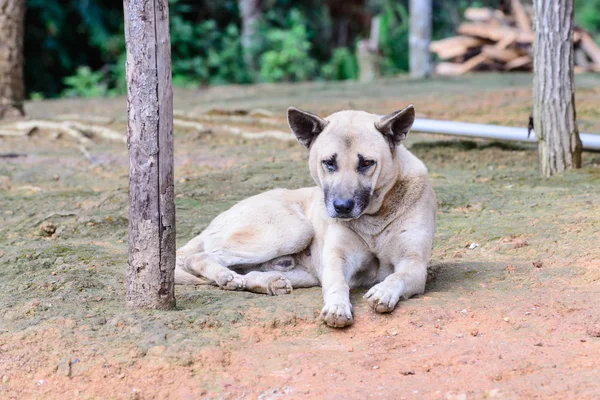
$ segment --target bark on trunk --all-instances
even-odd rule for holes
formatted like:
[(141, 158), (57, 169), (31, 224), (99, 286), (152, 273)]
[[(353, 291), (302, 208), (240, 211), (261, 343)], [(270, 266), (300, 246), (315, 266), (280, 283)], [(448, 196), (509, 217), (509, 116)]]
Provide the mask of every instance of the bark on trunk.
[(129, 231), (129, 263), (127, 275), (127, 306), (159, 309), (175, 307), (174, 286), (175, 248), (175, 217), (173, 171), (173, 105), (168, 4), (168, 0), (124, 0), (127, 56), (128, 116), (128, 144), (130, 164), (129, 180), (130, 186)]
[(19, 118), (25, 115), (23, 106), (24, 96), (23, 65), (23, 50), (25, 6), (25, 0), (0, 0), (0, 119)]
[(539, 170), (541, 175), (547, 177), (569, 169), (581, 167), (581, 159), (582, 145), (577, 128), (574, 89), (573, 8), (573, 0), (556, 0), (551, 2), (544, 0), (535, 0), (534, 5), (535, 22), (534, 63), (534, 101), (533, 114), (534, 130), (538, 140)]
[(256, 49), (259, 45), (258, 24), (262, 15), (262, 0), (238, 0), (238, 6), (242, 20), (241, 41), (243, 51), (244, 61), (251, 71), (257, 71), (257, 63), (254, 57), (256, 52)]
[(429, 49), (432, 33), (432, 4), (431, 0), (410, 0), (409, 11), (410, 15), (409, 38), (410, 53), (409, 54), (410, 76), (414, 78), (420, 78), (429, 77), (432, 71), (431, 58)]

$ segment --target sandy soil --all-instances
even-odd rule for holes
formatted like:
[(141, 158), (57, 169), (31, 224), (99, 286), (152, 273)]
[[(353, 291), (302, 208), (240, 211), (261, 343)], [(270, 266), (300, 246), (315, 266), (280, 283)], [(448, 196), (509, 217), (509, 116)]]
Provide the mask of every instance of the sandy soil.
[[(93, 162), (84, 157), (72, 141), (42, 132), (29, 139), (0, 138), (1, 153), (16, 152), (22, 156), (0, 159), (0, 398), (11, 399), (171, 399), (359, 399), (370, 398), (395, 399), (595, 399), (600, 397), (600, 167), (600, 154), (584, 153), (584, 169), (548, 180), (536, 178), (536, 150), (532, 146), (466, 141), (413, 133), (407, 145), (429, 166), (439, 203), (438, 228), (426, 294), (400, 303), (392, 315), (373, 314), (362, 298), (364, 291), (352, 292), (356, 323), (346, 330), (329, 329), (318, 321), (321, 302), (320, 288), (298, 290), (282, 298), (226, 292), (211, 286), (177, 288), (177, 311), (126, 310), (123, 299), (127, 249), (127, 154), (125, 145), (99, 141), (89, 149)], [(385, 113), (413, 101), (421, 116), (524, 126), (529, 115), (530, 77), (523, 75), (481, 75), (470, 78), (414, 82), (398, 79), (365, 86), (356, 83), (252, 86), (177, 92), (176, 107), (195, 114), (213, 107), (232, 109), (266, 108), (280, 116), (289, 104), (324, 113), (350, 107)], [(179, 246), (203, 229), (214, 216), (246, 196), (271, 188), (310, 185), (304, 149), (292, 142), (246, 139), (225, 134), (215, 122), (213, 135), (176, 130), (177, 234)], [(31, 117), (52, 118), (65, 113), (111, 117), (113, 128), (124, 131), (124, 98), (112, 99), (46, 101), (27, 104)], [(600, 132), (600, 77), (578, 76), (578, 116), (583, 131)], [(261, 126), (238, 125), (247, 131), (261, 131)]]

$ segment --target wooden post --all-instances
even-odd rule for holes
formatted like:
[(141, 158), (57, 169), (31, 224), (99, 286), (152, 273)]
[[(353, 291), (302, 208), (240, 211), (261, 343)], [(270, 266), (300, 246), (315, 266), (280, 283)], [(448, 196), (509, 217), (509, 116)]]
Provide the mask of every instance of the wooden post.
[(130, 195), (129, 222), (129, 263), (127, 275), (127, 306), (157, 309), (174, 308), (175, 226), (173, 163), (173, 100), (171, 78), (171, 65), (168, 0), (124, 0), (127, 59), (126, 67), (128, 94), (128, 143), (130, 166), (129, 173)]
[(410, 76), (413, 78), (422, 78), (429, 77), (432, 72), (431, 57), (429, 49), (432, 33), (432, 0), (410, 0), (409, 9), (409, 62)]
[(534, 62), (534, 90), (533, 124), (538, 143), (539, 165), (540, 174), (547, 177), (569, 169), (581, 167), (582, 144), (580, 139), (576, 120), (574, 74), (573, 25), (573, 0), (534, 0), (535, 21)]
[(0, 0), (0, 119), (14, 119), (24, 117), (24, 112), (23, 103), (25, 94), (23, 72), (23, 61), (24, 21), (26, 5), (25, 0)]
[(242, 21), (241, 38), (244, 60), (246, 65), (250, 70), (252, 74), (256, 73), (258, 66), (255, 57), (258, 43), (260, 40), (258, 29), (263, 10), (263, 0), (238, 0), (238, 7)]

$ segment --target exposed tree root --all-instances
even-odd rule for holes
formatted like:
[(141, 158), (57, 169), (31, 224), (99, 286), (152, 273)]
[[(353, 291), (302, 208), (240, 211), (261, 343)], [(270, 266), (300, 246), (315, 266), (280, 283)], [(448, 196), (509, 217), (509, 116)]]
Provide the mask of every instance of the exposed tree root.
[(0, 126), (0, 136), (30, 136), (36, 129), (53, 132), (59, 135), (63, 134), (74, 138), (79, 144), (86, 145), (94, 144), (91, 138), (99, 137), (108, 140), (126, 143), (126, 136), (121, 133), (106, 127), (98, 125), (88, 124), (72, 121), (25, 120), (13, 122)]
[(231, 126), (225, 125), (220, 125), (219, 128), (220, 129), (234, 135), (242, 137), (246, 139), (259, 139), (270, 138), (283, 141), (292, 142), (297, 139), (291, 134), (286, 132), (276, 130), (257, 132), (250, 132), (244, 131), (239, 128)]
[(195, 121), (190, 120), (174, 119), (173, 122), (174, 126), (177, 127), (185, 129), (193, 129), (197, 131), (199, 133), (209, 134), (213, 133), (211, 129), (206, 127), (200, 123)]
[(174, 116), (180, 119), (194, 121), (215, 123), (226, 122), (239, 124), (254, 125), (281, 128), (286, 125), (285, 123), (272, 117), (265, 117), (265, 115), (270, 114), (268, 111), (259, 109), (250, 111), (245, 115), (240, 115), (239, 112), (230, 114), (222, 113), (217, 113), (213, 110), (208, 113), (195, 115), (194, 114), (178, 110), (174, 110)]

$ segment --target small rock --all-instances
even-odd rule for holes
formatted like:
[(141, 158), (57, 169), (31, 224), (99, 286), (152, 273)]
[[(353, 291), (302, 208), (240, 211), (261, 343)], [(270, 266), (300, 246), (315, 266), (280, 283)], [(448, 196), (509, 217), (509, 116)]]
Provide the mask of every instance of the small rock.
[(415, 375), (415, 371), (412, 369), (409, 370), (401, 371), (401, 374), (406, 376), (411, 375)]
[(539, 347), (543, 347), (543, 343), (540, 341), (535, 343), (534, 342), (534, 346)]
[(380, 369), (379, 368), (379, 366), (376, 365), (371, 368), (374, 370)]
[(467, 400), (467, 396), (466, 393), (459, 393), (457, 394), (452, 392), (448, 392), (445, 397), (446, 399), (447, 400)]
[(592, 325), (588, 326), (587, 330), (587, 334), (592, 337), (596, 337), (596, 338), (600, 337), (600, 324), (594, 324), (596, 325)]
[(543, 267), (543, 265), (542, 261), (538, 260), (536, 261), (534, 261), (533, 264), (534, 267), (539, 269)]
[(479, 248), (479, 244), (478, 244), (474, 242), (470, 244), (468, 248), (469, 250), (473, 250), (477, 248), (478, 246)]
[(3, 375), (2, 378), (2, 383), (6, 384), (7, 383), (11, 380), (10, 379), (7, 375)]
[(509, 322), (511, 320), (507, 317), (505, 317), (502, 319), (506, 322)]
[(50, 221), (46, 221), (48, 222), (45, 222), (40, 225), (40, 229), (45, 235), (49, 236), (53, 235), (56, 231), (56, 226)]
[(477, 337), (475, 336), (478, 336), (479, 332), (477, 329), (474, 329), (470, 332), (471, 336)]
[(529, 246), (528, 242), (523, 240), (518, 240), (513, 243), (513, 245), (514, 249), (518, 249), (524, 247)]
[(147, 355), (158, 356), (163, 354), (166, 350), (166, 346), (158, 345), (160, 346), (154, 346), (149, 349), (148, 348)]
[(129, 400), (139, 400), (141, 398), (139, 393), (137, 389), (134, 388), (132, 391), (131, 395), (129, 396)]

